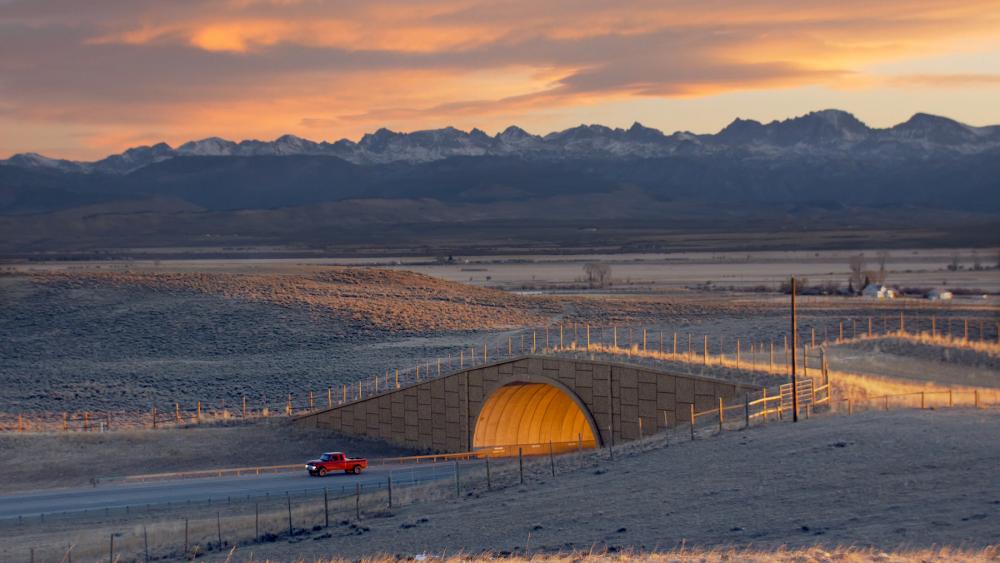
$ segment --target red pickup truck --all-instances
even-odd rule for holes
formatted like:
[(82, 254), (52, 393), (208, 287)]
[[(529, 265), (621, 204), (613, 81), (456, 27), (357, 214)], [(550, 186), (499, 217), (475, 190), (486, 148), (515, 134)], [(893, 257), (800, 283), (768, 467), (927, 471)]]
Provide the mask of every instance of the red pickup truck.
[(351, 474), (359, 474), (368, 467), (368, 463), (367, 459), (361, 458), (351, 458), (340, 452), (328, 452), (322, 454), (319, 459), (311, 460), (306, 463), (306, 469), (311, 476), (315, 476), (322, 477), (331, 472), (340, 471)]

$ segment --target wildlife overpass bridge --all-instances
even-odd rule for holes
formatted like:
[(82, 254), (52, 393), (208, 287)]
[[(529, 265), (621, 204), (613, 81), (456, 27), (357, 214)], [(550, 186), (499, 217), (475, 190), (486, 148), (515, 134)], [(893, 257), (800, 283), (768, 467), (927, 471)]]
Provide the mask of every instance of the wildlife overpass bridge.
[(719, 398), (732, 399), (758, 388), (696, 376), (669, 373), (648, 367), (566, 357), (529, 355), (466, 369), (367, 398), (298, 417), (297, 423), (355, 436), (377, 439), (405, 447), (438, 452), (456, 452), (525, 444), (570, 443), (596, 447), (632, 440), (687, 420), (692, 404), (698, 412), (717, 407)]

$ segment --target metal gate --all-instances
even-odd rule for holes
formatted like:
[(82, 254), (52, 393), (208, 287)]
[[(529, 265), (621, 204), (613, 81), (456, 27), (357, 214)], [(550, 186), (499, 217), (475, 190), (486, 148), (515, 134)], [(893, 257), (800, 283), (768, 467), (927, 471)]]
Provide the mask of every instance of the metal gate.
[[(804, 378), (797, 381), (797, 392), (800, 411), (813, 403), (813, 382), (811, 378)], [(780, 406), (782, 412), (791, 412), (793, 407), (792, 392), (792, 383), (780, 385), (779, 391), (781, 399)]]

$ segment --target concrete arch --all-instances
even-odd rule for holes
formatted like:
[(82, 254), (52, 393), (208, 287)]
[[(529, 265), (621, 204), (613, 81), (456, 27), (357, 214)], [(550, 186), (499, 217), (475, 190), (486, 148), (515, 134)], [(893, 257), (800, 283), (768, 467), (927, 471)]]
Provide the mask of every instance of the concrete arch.
[[(628, 441), (687, 422), (692, 407), (699, 411), (715, 409), (720, 398), (730, 401), (761, 388), (686, 374), (671, 373), (646, 366), (564, 357), (526, 356), (473, 367), (366, 398), (300, 416), (298, 422), (350, 435), (379, 439), (405, 447), (436, 452), (466, 452), (476, 445), (499, 441), (544, 444), (548, 438), (572, 440), (589, 430), (597, 446)], [(547, 446), (525, 449), (525, 455), (547, 453)], [(502, 455), (516, 455), (517, 448), (499, 446)]]
[(473, 448), (534, 444), (569, 442), (575, 443), (578, 439), (601, 446), (602, 440), (593, 416), (582, 400), (570, 389), (558, 381), (538, 376), (522, 375), (496, 388), (489, 396), (485, 397), (476, 419), (472, 443)]

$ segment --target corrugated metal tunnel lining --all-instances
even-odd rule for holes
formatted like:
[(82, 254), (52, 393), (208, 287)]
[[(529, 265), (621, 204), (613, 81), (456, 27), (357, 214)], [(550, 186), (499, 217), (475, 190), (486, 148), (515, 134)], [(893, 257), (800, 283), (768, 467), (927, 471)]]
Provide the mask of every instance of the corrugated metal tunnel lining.
[(580, 440), (588, 444), (595, 444), (595, 430), (592, 426), (591, 418), (584, 413), (579, 405), (564, 391), (552, 385), (541, 383), (514, 383), (502, 387), (492, 394), (483, 406), (476, 422), (473, 444), (473, 448), (526, 444), (576, 442)]

